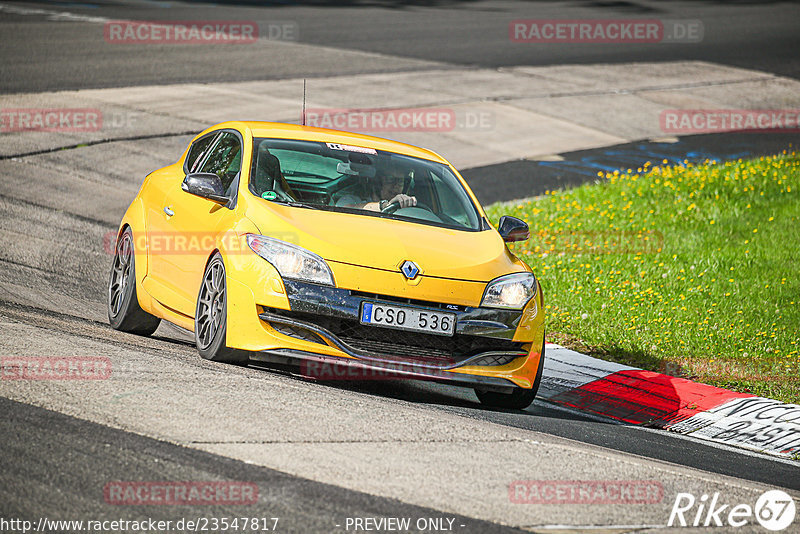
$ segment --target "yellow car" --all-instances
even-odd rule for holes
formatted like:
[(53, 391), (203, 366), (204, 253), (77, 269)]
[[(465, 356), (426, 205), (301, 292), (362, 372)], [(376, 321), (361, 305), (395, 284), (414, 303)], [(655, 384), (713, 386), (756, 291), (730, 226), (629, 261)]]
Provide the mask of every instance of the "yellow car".
[(481, 402), (492, 407), (524, 408), (534, 400), (541, 376), (544, 356), (544, 315), (542, 289), (529, 267), (510, 252), (504, 242), (526, 240), (530, 234), (526, 222), (506, 216), (493, 228), (473, 193), (453, 166), (432, 151), (384, 139), (333, 130), (269, 122), (226, 122), (209, 128), (195, 138), (177, 162), (148, 175), (120, 223), (108, 291), (108, 314), (111, 325), (120, 331), (151, 335), (163, 319), (193, 332), (200, 355), (208, 360), (245, 364), (252, 359), (300, 370), (301, 374), (323, 380), (405, 378), (432, 380), (473, 388)]

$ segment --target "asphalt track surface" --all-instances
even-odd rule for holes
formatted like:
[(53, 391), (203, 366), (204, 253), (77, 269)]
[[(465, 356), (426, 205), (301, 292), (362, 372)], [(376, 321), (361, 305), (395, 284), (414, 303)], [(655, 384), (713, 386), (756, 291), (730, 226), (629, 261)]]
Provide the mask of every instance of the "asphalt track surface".
[[(278, 532), (329, 532), (344, 524), (347, 517), (443, 517), (440, 512), (308, 480), (214, 455), (193, 450), (95, 424), (54, 412), (0, 398), (0, 430), (6, 438), (2, 441), (4, 453), (0, 459), (0, 484), (19, 491), (3, 493), (2, 517), (30, 518), (115, 520), (120, 518), (119, 507), (106, 505), (102, 489), (109, 481), (150, 480), (246, 481), (258, 485), (261, 501), (254, 505), (184, 506), (178, 515), (172, 507), (147, 506), (137, 513), (126, 515), (127, 520), (177, 521), (181, 518), (214, 517), (240, 517), (277, 518)], [(522, 532), (520, 530), (452, 514), (447, 514), (464, 533)]]
[[(208, 53), (196, 47), (169, 53), (156, 61), (119, 48), (104, 49), (81, 21), (54, 21), (35, 15), (0, 14), (0, 91), (10, 92), (206, 81), (257, 79), (383, 71), (449, 63), (483, 66), (699, 58), (798, 77), (797, 5), (787, 3), (729, 4), (714, 2), (655, 3), (647, 2), (522, 3), (443, 2), (430, 7), (376, 1), (355, 9), (337, 9), (324, 2), (314, 7), (279, 6), (263, 9), (232, 2), (225, 6), (228, 19), (296, 20), (301, 28), (301, 41), (332, 48), (329, 57), (314, 59), (312, 51), (293, 51), (285, 58), (257, 49)], [(109, 257), (102, 250), (102, 235), (113, 229), (141, 179), (126, 174), (127, 161), (149, 157), (164, 159), (181, 152), (186, 136), (79, 148), (6, 162), (0, 184), (0, 285), (0, 315), (5, 350), (37, 351), (44, 342), (56, 353), (78, 353), (95, 343), (111, 351), (173, 356), (194, 374), (197, 357), (186, 333), (165, 324), (149, 341), (111, 331), (104, 322), (104, 296)], [(161, 440), (34, 406), (42, 401), (24, 391), (14, 393), (26, 403), (0, 398), (0, 434), (4, 453), (0, 459), (0, 517), (116, 518), (120, 511), (103, 503), (100, 488), (109, 480), (245, 480), (257, 482), (264, 499), (246, 514), (285, 518), (285, 531), (331, 532), (344, 517), (377, 516), (436, 517), (441, 511), (289, 474)], [(602, 421), (538, 401), (525, 412), (484, 410), (470, 391), (439, 385), (408, 382), (384, 383), (320, 384), (253, 366), (244, 370), (212, 365), (209, 372), (300, 384), (321, 398), (368, 404), (386, 402), (385, 418), (393, 418), (397, 406), (410, 407), (432, 418), (454, 416), (477, 425), (486, 423), (569, 441), (573, 447), (619, 451), (633, 464), (687, 467), (710, 479), (725, 477), (799, 491), (798, 465), (689, 440), (665, 433)], [(709, 42), (691, 52), (683, 44), (650, 49), (631, 47), (590, 50), (578, 47), (542, 50), (507, 43), (507, 20), (517, 18), (584, 18), (611, 14), (619, 18), (645, 16), (704, 20)], [(464, 172), (484, 201), (512, 200), (515, 189), (490, 197), (479, 181), (508, 173), (553, 172), (554, 186), (584, 182), (598, 165), (626, 166), (661, 155), (678, 158), (691, 152), (723, 158), (784, 148), (797, 138), (783, 136), (746, 138), (733, 136), (698, 136), (666, 144), (641, 144), (563, 155), (565, 163), (517, 162)], [(114, 18), (191, 20), (218, 17), (218, 7), (155, 9), (149, 4), (115, 2), (106, 7), (63, 6), (71, 12)], [(126, 512), (126, 518), (237, 514), (241, 510), (148, 507), (145, 511)], [(87, 191), (51, 176), (73, 172), (77, 164), (88, 181), (97, 183), (97, 198), (87, 198)], [(503, 532), (508, 528), (448, 512), (465, 525), (463, 532)], [(393, 54), (404, 59), (365, 57), (363, 63), (335, 53), (341, 49)], [(33, 179), (47, 175), (50, 186), (22, 190), (11, 176)], [(499, 28), (495, 37), (475, 39), (491, 21)], [(572, 466), (563, 465), (562, 477), (569, 479)], [(55, 50), (52, 39), (71, 43)], [(151, 378), (145, 372), (139, 379), (145, 386)]]
[[(271, 402), (296, 404), (297, 414), (283, 431), (303, 435), (305, 426), (315, 427), (320, 414), (304, 415), (302, 404), (318, 405), (320, 401), (307, 396), (342, 397), (345, 406), (358, 402), (376, 406), (374, 417), (392, 419), (398, 407), (412, 407), (434, 418), (452, 416), (477, 423), (527, 431), (551, 439), (565, 439), (579, 447), (596, 447), (629, 455), (629, 462), (646, 466), (655, 463), (691, 468), (711, 479), (721, 476), (800, 491), (798, 465), (685, 439), (667, 433), (601, 421), (539, 401), (523, 412), (485, 410), (479, 405), (471, 391), (442, 385), (409, 382), (317, 383), (253, 366), (245, 370), (200, 361), (186, 332), (164, 324), (151, 340), (111, 331), (105, 321), (104, 293), (109, 257), (103, 250), (103, 235), (113, 230), (124, 204), (138, 185), (139, 178), (127, 175), (124, 162), (147, 156), (165, 158), (178, 152), (188, 138), (180, 137), (77, 148), (1, 162), (4, 186), (0, 202), (2, 225), (0, 332), (6, 354), (25, 355), (111, 354), (123, 350), (122, 364), (138, 354), (149, 359), (139, 362), (131, 376), (132, 385), (114, 390), (117, 403), (152, 387), (154, 374), (168, 373), (163, 364), (176, 365), (178, 375), (194, 376), (197, 365), (221, 378), (247, 371), (248, 380), (278, 380), (302, 384), (309, 392)], [(15, 464), (0, 475), (0, 512), (2, 517), (69, 517), (98, 519), (122, 512), (103, 503), (98, 488), (107, 480), (144, 480), (158, 476), (158, 480), (206, 480), (213, 475), (223, 479), (232, 471), (197, 470), (199, 465), (231, 465), (259, 481), (259, 488), (291, 483), (271, 471), (188, 448), (173, 456), (170, 471), (137, 471), (135, 455), (121, 463), (118, 442), (137, 450), (141, 431), (111, 417), (115, 445), (91, 452), (91, 470), (76, 461), (83, 457), (81, 437), (62, 429), (84, 424), (57, 413), (35, 411), (30, 406), (57, 403), (56, 410), (82, 417), (85, 410), (66, 397), (60, 402), (58, 385), (43, 397), (36, 384), (13, 391), (13, 398), (25, 403), (7, 402), (2, 408), (6, 426), (1, 434), (7, 462)], [(312, 481), (313, 475), (291, 477), (296, 483), (326, 495), (332, 507), (309, 512), (300, 489), (273, 505), (300, 531), (330, 531), (326, 526), (340, 517), (383, 515), (397, 500), (373, 498), (360, 491), (328, 490), (331, 486)], [(76, 164), (93, 186), (93, 200), (71, 204), (69, 198), (81, 198), (79, 189), (70, 191), (71, 181), (62, 183), (64, 200), (54, 196), (46, 184), (34, 190), (16, 190), (10, 176), (26, 176), (30, 180), (61, 176)], [(173, 409), (191, 411), (204, 408), (201, 399), (175, 399)], [(392, 443), (396, 438), (377, 428), (370, 435), (351, 438)], [(395, 516), (429, 517), (429, 511), (398, 507)], [(48, 431), (30, 431), (27, 420), (49, 418)], [(261, 425), (259, 414), (244, 411), (230, 421), (245, 419), (248, 425)], [(83, 479), (83, 469), (102, 474), (89, 481)], [(171, 510), (163, 517), (176, 520), (185, 510)], [(576, 466), (563, 465), (562, 477), (568, 479)], [(95, 211), (95, 201), (112, 207), (111, 211)], [(5, 396), (11, 395), (12, 382), (1, 384)], [(105, 400), (98, 409), (114, 412)], [(178, 450), (161, 442), (162, 451)], [(108, 173), (108, 154), (115, 154)], [(90, 432), (104, 435), (95, 424)], [(378, 508), (358, 508), (366, 503)], [(125, 510), (125, 518), (137, 516)], [(224, 425), (215, 430), (225, 434)]]
[[(446, 65), (491, 67), (685, 60), (700, 60), (770, 72), (796, 78), (800, 77), (800, 31), (800, 5), (794, 1), (732, 2), (709, 0), (663, 1), (630, 0), (616, 1), (591, 0), (571, 2), (524, 1), (459, 1), (409, 2), (389, 0), (243, 2), (232, 0), (211, 2), (91, 1), (81, 2), (25, 3), (21, 5), (108, 19), (157, 20), (234, 20), (255, 21), (262, 25), (290, 21), (299, 29), (292, 42), (323, 46), (329, 49), (289, 49), (261, 41), (256, 45), (154, 47), (154, 53), (143, 54), (135, 47), (105, 42), (101, 28), (72, 18), (53, 20), (53, 16), (4, 13), (0, 23), (0, 92), (42, 91), (174, 83), (236, 81), (394, 71)], [(618, 44), (599, 46), (591, 44), (528, 44), (509, 41), (509, 22), (518, 19), (601, 19), (701, 20), (705, 30), (701, 43)], [(335, 53), (343, 50), (371, 53), (367, 57)], [(53, 41), (66, 44), (53, 48)]]

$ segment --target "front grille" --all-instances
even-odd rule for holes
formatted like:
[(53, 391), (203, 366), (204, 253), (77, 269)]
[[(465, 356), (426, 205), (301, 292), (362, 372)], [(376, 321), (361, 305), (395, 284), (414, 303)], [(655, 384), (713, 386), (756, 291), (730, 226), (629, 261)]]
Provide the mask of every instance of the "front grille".
[[(475, 355), (487, 352), (510, 352), (516, 354), (491, 355), (481, 359), (487, 361), (477, 365), (502, 365), (524, 353), (523, 343), (506, 340), (459, 334), (450, 337), (364, 325), (354, 320), (274, 309), (267, 309), (270, 313), (284, 317), (316, 325), (334, 334), (339, 340), (357, 351), (373, 357), (442, 367), (455, 365)], [(307, 333), (303, 336), (293, 335), (307, 340)]]
[(339, 339), (354, 349), (382, 359), (389, 359), (403, 361), (408, 361), (420, 364), (428, 364), (436, 366), (451, 366), (457, 363), (448, 351), (404, 345), (399, 345), (390, 341), (382, 341), (340, 336)]

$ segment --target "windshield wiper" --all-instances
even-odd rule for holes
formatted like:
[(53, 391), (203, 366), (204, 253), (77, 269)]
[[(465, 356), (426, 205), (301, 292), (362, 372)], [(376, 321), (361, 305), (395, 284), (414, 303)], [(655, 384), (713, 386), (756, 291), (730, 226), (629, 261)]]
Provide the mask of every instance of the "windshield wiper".
[(301, 207), (311, 209), (320, 209), (320, 207), (316, 205), (306, 203), (294, 200), (289, 200), (285, 199), (275, 198), (268, 201), (279, 203), (293, 207)]

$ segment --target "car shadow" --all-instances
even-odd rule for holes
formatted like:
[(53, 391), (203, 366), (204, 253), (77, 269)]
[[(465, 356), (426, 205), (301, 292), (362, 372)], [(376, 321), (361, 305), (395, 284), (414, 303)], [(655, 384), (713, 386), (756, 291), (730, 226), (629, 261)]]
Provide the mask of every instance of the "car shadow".
[[(603, 360), (620, 362), (638, 369), (604, 373), (590, 370), (588, 366), (604, 365), (575, 355), (573, 362), (566, 355), (552, 369), (569, 369), (569, 375), (578, 382), (572, 387), (564, 386), (563, 378), (546, 365), (539, 396), (536, 402), (525, 410), (507, 409), (484, 406), (478, 401), (471, 389), (442, 383), (386, 377), (374, 380), (322, 380), (301, 376), (296, 369), (284, 369), (297, 379), (341, 390), (414, 403), (500, 414), (592, 421), (599, 423), (639, 425), (662, 428), (692, 416), (702, 407), (703, 399), (719, 394), (719, 389), (693, 382), (680, 375), (680, 368), (677, 364), (638, 350), (633, 350), (617, 345), (610, 345), (601, 350), (587, 351), (589, 356)], [(271, 369), (273, 364), (259, 363), (259, 367)], [(580, 385), (581, 374), (585, 372), (586, 382)]]
[(462, 412), (504, 415), (511, 417), (542, 417), (551, 419), (593, 421), (602, 424), (618, 424), (613, 420), (604, 421), (582, 415), (574, 410), (553, 408), (551, 403), (545, 399), (538, 398), (532, 405), (523, 410), (491, 407), (482, 405), (471, 389), (432, 381), (384, 378), (380, 380), (321, 380), (301, 375), (295, 368), (263, 362), (250, 361), (251, 367), (271, 372), (276, 372), (301, 381), (335, 389), (417, 404), (424, 404), (449, 409), (455, 408)]
[(277, 371), (304, 382), (313, 383), (343, 391), (348, 391), (380, 397), (395, 399), (414, 403), (464, 407), (477, 407), (481, 406), (471, 389), (426, 381), (395, 378), (383, 376), (379, 379), (373, 380), (322, 380), (300, 374), (298, 369), (291, 367), (265, 362), (251, 360), (249, 366), (269, 371)]

